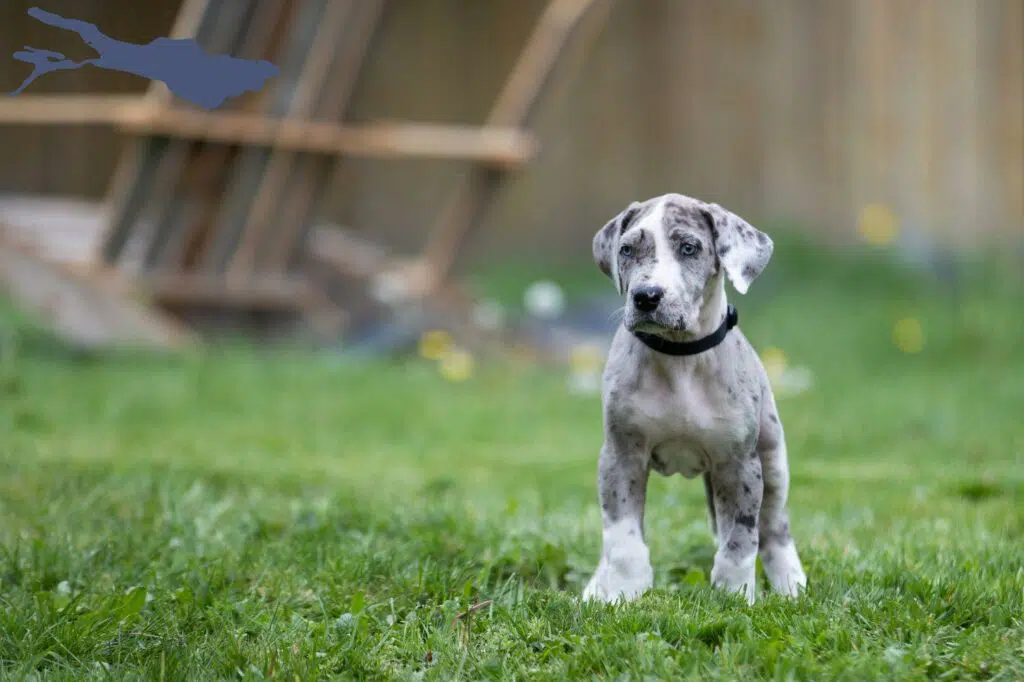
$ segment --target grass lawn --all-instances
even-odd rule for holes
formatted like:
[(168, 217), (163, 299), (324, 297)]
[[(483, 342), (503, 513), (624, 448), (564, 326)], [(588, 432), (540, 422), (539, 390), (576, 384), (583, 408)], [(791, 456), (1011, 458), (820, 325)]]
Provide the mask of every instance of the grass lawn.
[[(1024, 669), (1024, 332), (1020, 286), (989, 276), (954, 292), (872, 262), (825, 259), (804, 248), (779, 246), (776, 259), (746, 298), (733, 294), (746, 334), (760, 350), (773, 345), (815, 373), (813, 390), (779, 401), (790, 450), (792, 527), (809, 577), (809, 591), (797, 602), (774, 597), (762, 582), (754, 607), (707, 585), (713, 553), (700, 482), (653, 477), (646, 522), (657, 588), (634, 604), (619, 608), (580, 604), (578, 597), (598, 558), (601, 529), (594, 477), (601, 438), (599, 398), (568, 395), (564, 376), (550, 370), (484, 367), (465, 383), (447, 383), (421, 361), (351, 365), (328, 356), (220, 350), (179, 359), (83, 359), (29, 343), (7, 344), (0, 360), (0, 677), (15, 679), (726, 679), (1023, 679)], [(920, 320), (925, 335), (922, 352), (904, 355), (891, 341), (893, 323), (906, 315)], [(589, 264), (581, 279), (609, 287)]]

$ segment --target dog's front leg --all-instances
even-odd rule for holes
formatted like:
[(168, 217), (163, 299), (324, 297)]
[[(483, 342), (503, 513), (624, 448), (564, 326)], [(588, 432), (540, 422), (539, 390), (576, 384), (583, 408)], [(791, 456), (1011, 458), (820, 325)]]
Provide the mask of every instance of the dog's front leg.
[(719, 545), (714, 560), (711, 576), (712, 584), (744, 595), (749, 603), (753, 603), (755, 599), (756, 562), (759, 544), (758, 523), (763, 491), (761, 464), (756, 451), (749, 454), (736, 456), (729, 461), (718, 463), (711, 472)]
[(643, 519), (649, 470), (649, 456), (645, 439), (638, 434), (610, 428), (606, 436), (599, 460), (598, 489), (602, 512), (603, 528), (602, 553), (598, 567), (583, 593), (584, 599), (596, 599), (607, 602), (634, 600), (653, 585), (653, 573), (643, 533)]

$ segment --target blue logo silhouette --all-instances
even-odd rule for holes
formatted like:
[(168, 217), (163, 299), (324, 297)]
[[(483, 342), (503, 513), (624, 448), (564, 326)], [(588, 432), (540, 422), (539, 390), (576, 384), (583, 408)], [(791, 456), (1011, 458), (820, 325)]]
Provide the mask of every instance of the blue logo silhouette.
[(20, 93), (32, 82), (43, 74), (59, 70), (77, 69), (86, 65), (133, 74), (152, 80), (162, 81), (176, 95), (208, 110), (217, 108), (227, 99), (251, 91), (260, 91), (266, 80), (279, 74), (279, 68), (265, 60), (248, 60), (225, 55), (209, 55), (192, 39), (157, 38), (147, 44), (133, 44), (108, 37), (93, 24), (81, 20), (69, 19), (33, 6), (27, 14), (43, 23), (75, 32), (99, 54), (97, 58), (74, 62), (61, 53), (27, 46), (13, 55), (14, 59), (34, 65), (34, 69), (12, 96)]

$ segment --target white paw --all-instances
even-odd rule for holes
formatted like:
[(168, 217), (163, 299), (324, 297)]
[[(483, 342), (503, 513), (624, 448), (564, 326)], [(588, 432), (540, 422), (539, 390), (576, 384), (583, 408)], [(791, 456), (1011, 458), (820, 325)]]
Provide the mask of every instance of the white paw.
[(794, 544), (791, 542), (781, 547), (773, 547), (770, 551), (762, 552), (762, 560), (768, 580), (774, 591), (787, 597), (797, 597), (806, 586), (807, 579)]
[(713, 585), (731, 592), (737, 592), (742, 594), (750, 605), (755, 602), (756, 570), (756, 555), (748, 559), (744, 559), (739, 562), (727, 559), (719, 554), (715, 558), (711, 574), (711, 581)]
[(638, 569), (629, 573), (625, 573), (609, 568), (608, 564), (602, 562), (587, 585), (583, 593), (583, 600), (598, 600), (606, 603), (627, 602), (637, 599), (653, 585), (653, 571), (649, 565), (645, 569)]
[(583, 600), (598, 600), (608, 603), (633, 601), (653, 585), (653, 572), (649, 559), (649, 550), (641, 541), (621, 542), (615, 547), (607, 547), (596, 571), (583, 592)]

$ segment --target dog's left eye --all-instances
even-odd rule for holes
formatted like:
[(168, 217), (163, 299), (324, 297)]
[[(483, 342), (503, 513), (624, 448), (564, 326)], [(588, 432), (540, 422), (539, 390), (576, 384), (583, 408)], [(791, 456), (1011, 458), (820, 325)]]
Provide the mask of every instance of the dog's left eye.
[(685, 256), (692, 256), (696, 254), (699, 248), (694, 244), (690, 242), (686, 242), (681, 245), (680, 250), (681, 254)]

